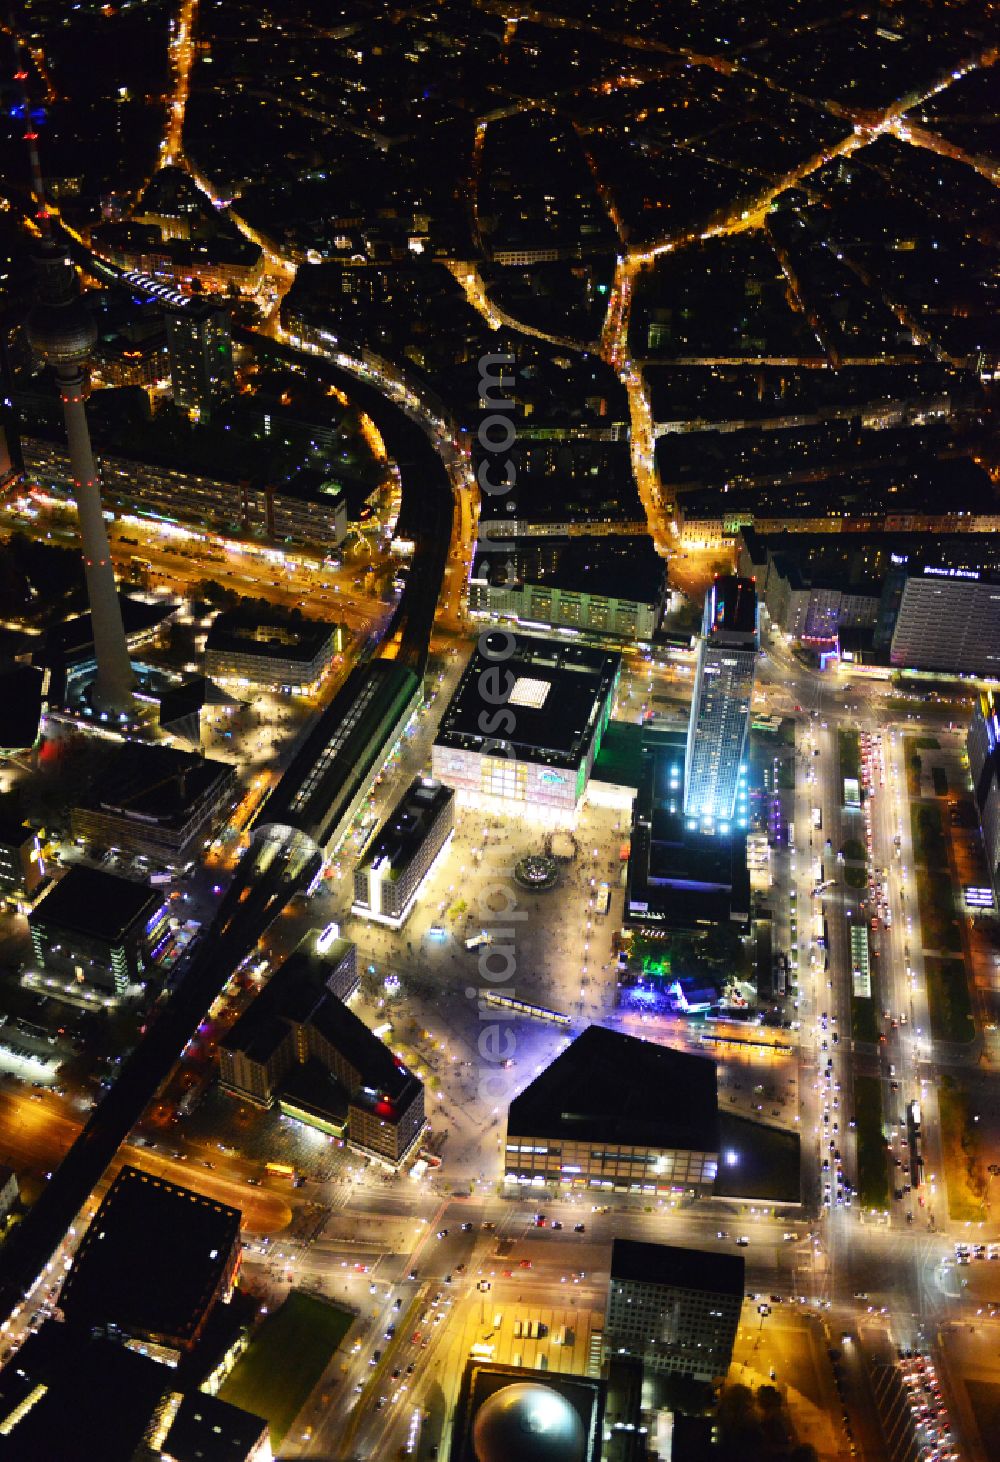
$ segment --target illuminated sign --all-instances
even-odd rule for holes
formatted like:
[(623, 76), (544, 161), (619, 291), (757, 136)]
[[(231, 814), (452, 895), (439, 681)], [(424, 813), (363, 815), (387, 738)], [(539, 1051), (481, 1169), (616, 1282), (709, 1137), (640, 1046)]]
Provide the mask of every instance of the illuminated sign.
[(930, 576), (978, 581), (981, 576), (979, 571), (963, 568), (939, 566), (925, 566), (923, 572), (925, 576)]
[(545, 785), (561, 785), (565, 783), (566, 777), (551, 771), (544, 771), (540, 773), (540, 782)]
[(329, 923), (316, 940), (316, 953), (325, 954), (333, 944), (340, 936), (340, 928), (336, 922)]

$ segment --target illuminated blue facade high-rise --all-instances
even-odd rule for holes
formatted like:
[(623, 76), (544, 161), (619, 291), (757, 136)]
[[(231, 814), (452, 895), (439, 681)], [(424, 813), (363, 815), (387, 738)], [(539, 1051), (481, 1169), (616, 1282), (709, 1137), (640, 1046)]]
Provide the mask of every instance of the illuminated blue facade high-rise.
[(721, 834), (747, 826), (747, 749), (755, 667), (759, 644), (757, 591), (753, 579), (728, 576), (717, 579), (706, 596), (688, 733), (685, 764), (684, 813), (689, 826)]

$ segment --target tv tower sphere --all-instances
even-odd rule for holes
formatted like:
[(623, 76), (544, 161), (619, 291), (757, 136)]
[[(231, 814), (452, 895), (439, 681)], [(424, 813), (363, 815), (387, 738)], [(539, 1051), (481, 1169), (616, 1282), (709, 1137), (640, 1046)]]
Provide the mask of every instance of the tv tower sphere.
[(38, 298), (31, 310), (27, 322), (27, 331), (30, 343), (35, 353), (53, 367), (81, 367), (89, 357), (97, 338), (96, 326), (87, 312), (80, 296), (75, 272), (59, 247), (53, 240), (45, 240), (36, 263), (38, 283)]

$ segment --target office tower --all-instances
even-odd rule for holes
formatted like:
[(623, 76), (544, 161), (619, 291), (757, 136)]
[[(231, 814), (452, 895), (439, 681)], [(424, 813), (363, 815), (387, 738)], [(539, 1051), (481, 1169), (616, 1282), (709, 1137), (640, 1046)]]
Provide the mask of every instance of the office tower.
[(96, 708), (123, 715), (131, 709), (134, 684), (102, 508), (98, 474), (91, 445), (85, 405), (85, 366), (96, 339), (96, 330), (83, 305), (75, 270), (51, 233), (41, 194), (39, 221), (44, 227), (37, 263), (38, 299), (28, 318), (28, 335), (33, 351), (53, 368), (61, 397), (77, 504), (96, 659), (96, 676), (92, 693)]
[(454, 830), (454, 790), (432, 778), (416, 777), (385, 823), (367, 846), (354, 874), (354, 896), (353, 913), (399, 929), (410, 913), (423, 881)]
[(174, 403), (205, 421), (210, 416), (213, 402), (232, 390), (234, 377), (231, 329), (229, 314), (225, 308), (202, 300), (192, 299), (185, 305), (167, 313), (168, 350)]
[(1000, 575), (986, 568), (968, 567), (911, 557), (905, 568), (906, 575), (891, 636), (890, 663), (895, 667), (974, 675), (995, 679), (1000, 671)]
[(649, 1371), (686, 1375), (701, 1381), (710, 1381), (726, 1373), (731, 1362), (744, 1294), (745, 1264), (741, 1256), (617, 1239), (613, 1241), (605, 1333), (609, 1353), (635, 1355)]
[(759, 645), (757, 598), (754, 580), (728, 576), (717, 579), (706, 596), (687, 740), (684, 782), (684, 813), (687, 823), (708, 832), (727, 833), (733, 824), (746, 828), (746, 756), (755, 666)]

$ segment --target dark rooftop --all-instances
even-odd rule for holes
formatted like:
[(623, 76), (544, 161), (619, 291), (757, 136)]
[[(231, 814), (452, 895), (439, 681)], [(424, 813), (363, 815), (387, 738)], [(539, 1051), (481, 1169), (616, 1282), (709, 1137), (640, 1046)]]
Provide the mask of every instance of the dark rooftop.
[(648, 535), (583, 535), (568, 537), (531, 537), (491, 540), (489, 547), (478, 546), (471, 577), (488, 581), (494, 587), (504, 585), (539, 584), (569, 591), (655, 604), (662, 599), (666, 583), (666, 566)]
[(42, 705), (43, 671), (38, 667), (18, 664), (0, 672), (0, 748), (10, 751), (30, 749), (38, 739)]
[[(443, 717), (436, 740), (438, 746), (477, 751), (496, 736), (486, 737), (479, 721), (485, 706), (497, 707), (497, 701), (484, 699), (483, 674), (495, 677), (500, 688), (509, 687), (505, 703), (516, 713), (514, 731), (503, 738), (517, 753), (529, 759), (575, 768), (581, 761), (600, 724), (602, 706), (611, 696), (620, 671), (621, 656), (583, 645), (517, 634), (512, 655), (503, 653), (513, 637), (507, 630), (485, 634), (469, 659), (458, 686)], [(485, 641), (498, 652), (489, 659), (480, 648)]]
[(159, 908), (163, 902), (162, 892), (139, 883), (93, 868), (77, 864), (71, 866), (29, 916), (29, 922), (50, 925), (90, 937), (110, 941), (123, 937), (135, 922)]
[(114, 760), (97, 782), (86, 805), (108, 813), (162, 826), (185, 822), (191, 810), (202, 798), (218, 793), (224, 783), (235, 782), (235, 774), (230, 764), (166, 746), (126, 741), (117, 749)]
[[(293, 1026), (312, 1026), (357, 1073), (364, 1085), (393, 1102), (405, 1102), (415, 1077), (397, 1061), (390, 1049), (325, 985), (323, 977), (329, 966), (304, 951), (295, 952), (284, 962), (222, 1040), (227, 1049), (244, 1051), (263, 1062), (286, 1037)], [(353, 1099), (358, 1099), (358, 1092), (347, 1093)]]
[(347, 1122), (349, 1108), (348, 1093), (331, 1071), (319, 1059), (311, 1058), (303, 1063), (297, 1063), (282, 1081), (279, 1096), (281, 1102), (332, 1124), (341, 1125)]
[(431, 824), (454, 797), (454, 790), (435, 779), (417, 776), (413, 780), (382, 826), (364, 850), (360, 866), (367, 867), (382, 859), (388, 859), (390, 877), (397, 876), (409, 863), (426, 836)]
[(508, 1133), (521, 1135), (560, 1134), (567, 1138), (645, 1145), (667, 1149), (713, 1152), (718, 1151), (717, 1070), (712, 1060), (592, 1025), (585, 1029), (509, 1106)]
[(742, 1256), (654, 1243), (626, 1240), (615, 1238), (612, 1246), (611, 1279), (710, 1291), (715, 1293), (742, 1296), (744, 1289), (745, 1262)]
[(720, 1155), (715, 1190), (717, 1196), (734, 1200), (794, 1204), (801, 1203), (801, 1147), (799, 1134), (726, 1111), (720, 1111)]
[(749, 879), (746, 860), (746, 833), (710, 836), (687, 828), (683, 812), (686, 734), (679, 730), (649, 727), (643, 729), (642, 764), (633, 815), (625, 912), (628, 921), (695, 930), (732, 919), (740, 923), (749, 912)]
[(243, 1462), (268, 1428), (266, 1420), (216, 1397), (197, 1391), (185, 1395), (163, 1442), (162, 1453), (177, 1462)]
[(713, 635), (719, 633), (753, 635), (757, 626), (757, 603), (756, 586), (752, 580), (726, 575), (715, 580), (711, 590), (710, 630)]
[(60, 1302), (67, 1319), (85, 1326), (114, 1325), (129, 1335), (166, 1337), (182, 1344), (195, 1336), (239, 1238), (241, 1212), (127, 1165), (121, 1169), (82, 1240), (66, 1280)]
[[(71, 664), (93, 653), (93, 636), (90, 613), (84, 613), (55, 625), (47, 631), (41, 657), (45, 663), (64, 661)], [(143, 635), (168, 619), (177, 611), (178, 603), (174, 600), (158, 600), (154, 603), (119, 593), (118, 597), (127, 639)]]
[(212, 623), (206, 639), (206, 649), (228, 653), (255, 654), (262, 657), (279, 656), (294, 661), (310, 662), (325, 649), (332, 654), (337, 625), (305, 618), (291, 622), (270, 625), (261, 615), (249, 615), (236, 611), (220, 613)]
[[(156, 1361), (111, 1340), (92, 1336), (73, 1326), (48, 1320), (0, 1371), (0, 1459), (23, 1462), (28, 1458), (54, 1462), (110, 1462), (132, 1462), (163, 1393), (172, 1387), (173, 1372)], [(32, 1404), (27, 1404), (35, 1388), (43, 1388)], [(15, 1422), (10, 1421), (22, 1404), (26, 1407)]]
[(23, 812), (13, 801), (8, 805), (6, 798), (0, 798), (0, 846), (13, 847), (20, 847), (35, 835), (32, 829), (26, 825)]

